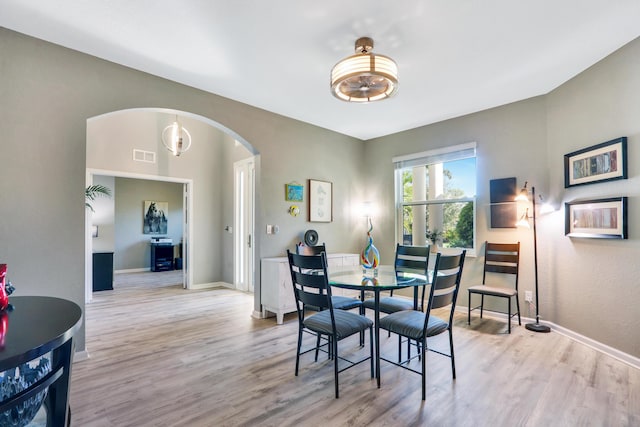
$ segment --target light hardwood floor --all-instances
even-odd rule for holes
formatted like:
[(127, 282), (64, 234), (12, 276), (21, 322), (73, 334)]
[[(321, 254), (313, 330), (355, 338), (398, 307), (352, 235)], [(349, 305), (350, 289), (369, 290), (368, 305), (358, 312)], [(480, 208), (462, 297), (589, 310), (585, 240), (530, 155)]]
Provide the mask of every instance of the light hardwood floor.
[[(301, 360), (300, 376), (294, 376), (297, 323), (294, 313), (286, 316), (284, 325), (277, 326), (274, 319), (252, 319), (253, 295), (226, 289), (189, 291), (173, 286), (151, 290), (132, 287), (96, 293), (86, 309), (87, 349), (91, 357), (73, 365), (71, 395), (72, 427), (139, 426), (502, 426), (640, 426), (640, 371), (558, 334), (536, 334), (516, 326), (508, 336), (503, 323), (492, 319), (474, 320), (469, 328), (463, 315), (456, 318), (454, 330), (457, 379), (452, 381), (449, 360), (432, 352), (428, 356), (427, 400), (420, 400), (420, 376), (382, 362), (382, 388), (377, 390), (366, 363), (340, 374), (340, 400), (334, 398), (332, 365), (324, 358), (316, 364), (309, 354)], [(395, 355), (397, 338), (383, 335), (382, 343), (385, 354)], [(357, 347), (357, 339), (341, 341), (340, 353)], [(445, 336), (432, 340), (432, 346), (447, 346)]]

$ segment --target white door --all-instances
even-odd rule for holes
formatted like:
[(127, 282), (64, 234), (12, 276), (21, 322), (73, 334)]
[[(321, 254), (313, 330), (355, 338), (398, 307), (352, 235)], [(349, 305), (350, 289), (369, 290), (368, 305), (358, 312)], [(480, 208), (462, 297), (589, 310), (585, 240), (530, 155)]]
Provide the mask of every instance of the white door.
[(254, 250), (253, 246), (254, 228), (254, 158), (242, 160), (234, 163), (234, 228), (233, 232), (234, 238), (234, 285), (236, 289), (244, 291), (253, 292), (254, 288), (253, 278), (254, 274)]
[(183, 264), (182, 268), (183, 276), (183, 288), (188, 289), (190, 288), (190, 276), (188, 270), (190, 267), (186, 261), (187, 259), (187, 249), (189, 246), (190, 240), (189, 231), (191, 208), (190, 203), (191, 199), (189, 196), (191, 189), (188, 183), (184, 183), (183, 188), (183, 235), (182, 240), (180, 243), (182, 252), (181, 256)]

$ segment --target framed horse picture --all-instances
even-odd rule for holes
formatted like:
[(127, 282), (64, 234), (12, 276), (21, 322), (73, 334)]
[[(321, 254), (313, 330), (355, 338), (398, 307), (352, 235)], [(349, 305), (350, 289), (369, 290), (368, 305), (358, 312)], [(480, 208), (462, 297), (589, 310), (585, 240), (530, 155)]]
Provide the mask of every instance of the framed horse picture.
[(144, 201), (143, 212), (143, 234), (167, 234), (168, 228), (168, 202)]

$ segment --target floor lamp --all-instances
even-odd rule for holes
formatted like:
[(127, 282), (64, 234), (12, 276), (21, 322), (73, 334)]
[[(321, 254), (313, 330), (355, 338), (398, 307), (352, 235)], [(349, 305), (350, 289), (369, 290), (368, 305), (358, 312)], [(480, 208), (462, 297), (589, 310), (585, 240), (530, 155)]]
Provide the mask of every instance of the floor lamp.
[[(535, 323), (529, 323), (525, 325), (526, 329), (536, 332), (549, 333), (551, 329), (547, 326), (539, 323), (539, 308), (538, 285), (538, 271), (537, 248), (536, 212), (536, 204), (535, 187), (531, 186), (531, 190), (533, 231), (534, 241), (534, 263), (535, 285), (535, 295), (536, 315), (536, 319)], [(518, 201), (529, 201), (529, 196), (527, 188), (527, 181), (515, 200)], [(528, 220), (528, 208), (523, 216), (516, 225), (523, 227), (530, 228)]]

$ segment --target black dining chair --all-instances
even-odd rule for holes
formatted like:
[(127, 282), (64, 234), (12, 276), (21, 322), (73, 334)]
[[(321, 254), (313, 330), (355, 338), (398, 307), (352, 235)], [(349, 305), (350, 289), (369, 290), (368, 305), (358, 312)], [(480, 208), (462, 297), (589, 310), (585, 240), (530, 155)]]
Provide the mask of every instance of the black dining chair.
[[(520, 310), (518, 291), (519, 265), (520, 242), (514, 243), (495, 243), (485, 242), (485, 249), (484, 266), (482, 284), (468, 287), (469, 300), (468, 307), (468, 324), (471, 324), (471, 312), (479, 308), (480, 310), (480, 318), (482, 318), (484, 309), (485, 297), (493, 297), (507, 299), (507, 311), (491, 310), (499, 313), (507, 314), (507, 329), (509, 334), (511, 331), (511, 319), (517, 315), (518, 321), (518, 325), (521, 325)], [(502, 285), (496, 280), (497, 276), (509, 276), (513, 276), (513, 286), (506, 286)], [(473, 307), (471, 301), (473, 295), (481, 295), (481, 301), (479, 306)], [(512, 312), (512, 302), (515, 298), (515, 313)]]
[[(339, 398), (339, 386), (338, 379), (339, 373), (363, 362), (370, 359), (371, 367), (371, 378), (374, 378), (373, 327), (373, 321), (362, 315), (347, 311), (334, 308), (331, 296), (331, 288), (328, 281), (326, 253), (322, 252), (318, 255), (302, 255), (294, 254), (287, 250), (296, 303), (299, 324), (296, 360), (295, 375), (298, 376), (300, 355), (316, 350), (317, 361), (317, 345), (302, 352), (302, 340), (304, 331), (319, 336), (327, 337), (327, 353), (331, 354), (334, 361), (335, 398)], [(369, 329), (369, 356), (356, 361), (340, 357), (338, 350), (338, 343), (347, 337), (364, 332)], [(307, 316), (304, 309), (308, 306), (318, 307), (319, 311)], [(339, 369), (339, 361), (346, 362), (347, 366)]]
[[(447, 255), (437, 254), (428, 298), (425, 312), (414, 310), (404, 310), (389, 314), (380, 320), (380, 327), (416, 343), (422, 351), (418, 351), (418, 355), (411, 357), (410, 353), (403, 361), (400, 353), (398, 363), (381, 356), (382, 360), (416, 373), (421, 374), (422, 380), (422, 401), (426, 398), (426, 349), (451, 358), (452, 377), (456, 379), (453, 339), (452, 332), (454, 311), (458, 294), (466, 250), (458, 255)], [(427, 346), (427, 338), (438, 335), (448, 331), (450, 349), (449, 354), (432, 349)], [(432, 314), (432, 310), (448, 307), (448, 317), (443, 319)], [(421, 370), (417, 370), (409, 364), (415, 358), (421, 358)]]
[[(396, 272), (402, 272), (415, 273), (427, 276), (428, 269), (430, 246), (405, 246), (397, 244), (394, 264)], [(393, 296), (393, 291), (389, 296), (381, 297), (379, 303), (379, 308), (380, 312), (388, 314), (404, 310), (414, 310), (414, 301), (410, 298)], [(418, 310), (422, 310), (424, 305), (425, 290), (426, 286), (422, 286), (418, 304)], [(375, 299), (369, 298), (363, 302), (364, 307), (375, 310)]]
[[(349, 310), (362, 307), (362, 301), (356, 298), (339, 295), (332, 295), (332, 304), (335, 309), (345, 310)], [(314, 246), (308, 246), (301, 244), (296, 244), (296, 253), (302, 255), (317, 255), (324, 252), (326, 255), (326, 247), (324, 243), (323, 244)]]

